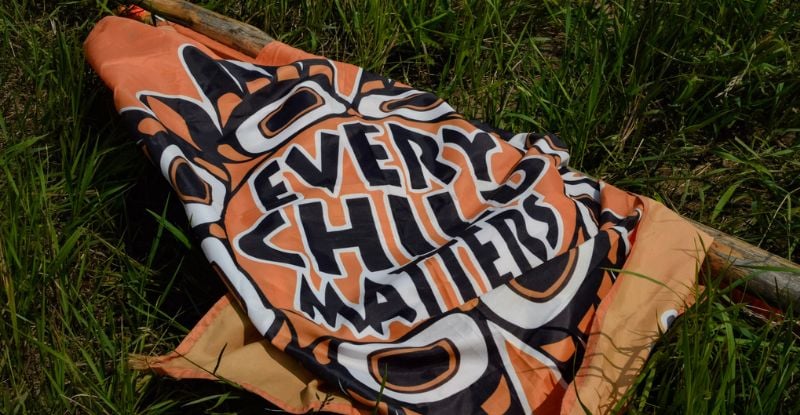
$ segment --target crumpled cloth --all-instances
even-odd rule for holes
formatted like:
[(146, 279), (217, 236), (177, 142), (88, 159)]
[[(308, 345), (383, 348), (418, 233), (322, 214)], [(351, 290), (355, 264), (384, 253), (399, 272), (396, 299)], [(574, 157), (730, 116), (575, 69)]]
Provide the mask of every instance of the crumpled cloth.
[(178, 378), (221, 378), (238, 384), (294, 414), (318, 409), (340, 413), (370, 413), (375, 406), (383, 413), (608, 413), (633, 380), (657, 335), (691, 302), (696, 270), (711, 240), (662, 205), (569, 170), (569, 152), (556, 136), (545, 134), (512, 134), (466, 119), (438, 97), (351, 65), (306, 53), (274, 41), (253, 59), (181, 26), (165, 23), (157, 27), (109, 16), (98, 23), (85, 43), (87, 60), (114, 93), (115, 105), (148, 158), (158, 167), (184, 205), (194, 234), (209, 262), (230, 289), (171, 355), (139, 359), (139, 364)]

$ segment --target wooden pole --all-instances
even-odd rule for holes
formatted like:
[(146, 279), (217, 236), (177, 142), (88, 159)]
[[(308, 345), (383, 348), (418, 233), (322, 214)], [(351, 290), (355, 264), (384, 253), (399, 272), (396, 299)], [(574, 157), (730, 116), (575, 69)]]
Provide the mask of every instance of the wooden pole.
[[(696, 227), (714, 237), (714, 241), (708, 249), (706, 263), (713, 273), (721, 274), (731, 281), (747, 279), (745, 289), (761, 297), (771, 305), (783, 308), (793, 304), (795, 310), (800, 310), (800, 266), (711, 227), (694, 222)], [(273, 39), (262, 31), (250, 25), (205, 9), (182, 0), (135, 0), (135, 4), (157, 15), (186, 26), (215, 40), (251, 56), (256, 56), (261, 49)]]
[(253, 26), (222, 15), (185, 1), (179, 0), (133, 0), (132, 3), (161, 17), (187, 27), (212, 39), (252, 57), (256, 56), (264, 46), (274, 40), (270, 36)]
[(792, 305), (794, 310), (800, 311), (800, 266), (786, 259), (759, 248), (737, 238), (700, 223), (691, 221), (696, 227), (712, 236), (714, 240), (707, 252), (706, 263), (713, 273), (720, 273), (730, 281), (746, 279), (744, 289), (757, 295), (765, 300), (768, 304), (782, 308)]

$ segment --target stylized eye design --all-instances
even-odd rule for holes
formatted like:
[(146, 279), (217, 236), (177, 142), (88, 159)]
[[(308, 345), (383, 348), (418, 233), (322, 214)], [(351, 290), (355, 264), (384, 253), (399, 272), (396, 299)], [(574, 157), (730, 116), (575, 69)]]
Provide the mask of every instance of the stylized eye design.
[(236, 138), (243, 149), (254, 154), (261, 154), (275, 149), (301, 131), (325, 118), (345, 113), (346, 106), (334, 98), (314, 81), (306, 81), (298, 84), (282, 97), (276, 99), (257, 111), (243, 122), (236, 131)]
[(373, 94), (362, 97), (358, 104), (358, 111), (366, 117), (384, 118), (395, 115), (412, 120), (421, 121), (430, 121), (455, 114), (455, 110), (442, 100), (429, 93), (423, 93), (415, 90), (411, 90), (400, 94), (390, 95)]
[(190, 162), (185, 153), (176, 145), (169, 145), (160, 154), (159, 164), (162, 172), (184, 203), (185, 210), (192, 226), (215, 222), (220, 219), (227, 190), (225, 184), (206, 170)]
[(185, 158), (176, 158), (172, 160), (169, 169), (169, 177), (174, 189), (180, 198), (185, 203), (200, 203), (208, 205), (211, 201), (211, 194), (209, 185), (196, 174), (193, 168)]
[(337, 350), (339, 360), (355, 379), (376, 392), (382, 389), (387, 397), (417, 404), (437, 401), (450, 397), (467, 388), (482, 377), (489, 363), (486, 341), (483, 334), (475, 321), (464, 313), (454, 313), (444, 317), (409, 337), (393, 343), (342, 343)]
[(312, 89), (307, 87), (303, 87), (296, 90), (293, 94), (289, 95), (275, 111), (266, 115), (263, 120), (259, 123), (259, 127), (264, 137), (269, 138), (274, 137), (302, 116), (310, 112), (321, 107), (325, 101), (319, 94)]
[[(400, 392), (410, 393), (430, 390), (442, 384), (454, 376), (457, 370), (460, 357), (457, 349), (453, 342), (445, 338), (425, 346), (415, 347), (405, 347), (386, 349), (374, 352), (368, 356), (370, 370), (374, 379), (379, 382), (383, 382), (386, 388)], [(413, 371), (408, 371), (407, 368), (419, 365), (425, 370)], [(389, 372), (393, 374), (390, 379), (388, 376)]]
[(405, 108), (416, 111), (428, 111), (444, 103), (444, 101), (432, 94), (428, 93), (418, 92), (402, 98), (388, 100), (381, 104), (380, 107), (381, 111), (388, 113), (395, 111), (401, 108)]

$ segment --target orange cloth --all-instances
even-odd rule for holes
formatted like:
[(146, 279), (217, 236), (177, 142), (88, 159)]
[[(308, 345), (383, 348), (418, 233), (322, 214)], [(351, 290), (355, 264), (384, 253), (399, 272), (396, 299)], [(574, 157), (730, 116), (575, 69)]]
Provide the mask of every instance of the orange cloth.
[(222, 378), (238, 384), (294, 414), (320, 409), (340, 413), (368, 412), (377, 403), (383, 413), (558, 413), (608, 413), (640, 369), (656, 336), (691, 302), (696, 269), (712, 240), (658, 203), (568, 170), (569, 153), (552, 135), (513, 134), (468, 121), (437, 97), (347, 64), (331, 61), (273, 41), (251, 59), (188, 29), (172, 25), (154, 27), (111, 16), (98, 23), (85, 44), (88, 61), (114, 93), (116, 105), (149, 156), (180, 197), (205, 255), (232, 291), (203, 318), (173, 354), (145, 360), (148, 367), (178, 378)]

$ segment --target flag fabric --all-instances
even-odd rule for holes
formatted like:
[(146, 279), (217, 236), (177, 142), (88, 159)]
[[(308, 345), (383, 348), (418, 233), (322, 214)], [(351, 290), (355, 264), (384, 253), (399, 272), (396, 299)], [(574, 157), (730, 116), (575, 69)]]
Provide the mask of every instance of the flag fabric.
[(438, 97), (351, 65), (316, 56), (273, 41), (253, 59), (184, 27), (165, 23), (155, 26), (109, 16), (98, 23), (84, 44), (89, 63), (114, 93), (115, 105), (148, 158), (158, 167), (184, 205), (192, 230), (210, 265), (230, 288), (172, 354), (145, 359), (147, 367), (177, 378), (225, 379), (261, 396), (288, 412), (370, 413), (375, 407), (384, 413), (608, 413), (630, 385), (656, 339), (692, 299), (696, 270), (711, 239), (658, 203), (569, 170), (566, 146), (554, 135), (503, 131), (466, 119)]

